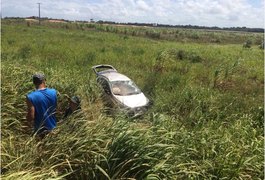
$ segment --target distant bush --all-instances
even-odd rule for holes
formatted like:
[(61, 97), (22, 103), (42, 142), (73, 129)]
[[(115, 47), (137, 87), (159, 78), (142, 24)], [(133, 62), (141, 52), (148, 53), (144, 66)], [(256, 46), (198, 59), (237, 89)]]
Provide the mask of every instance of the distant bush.
[(264, 49), (264, 40), (259, 46), (260, 49)]
[(185, 54), (184, 50), (179, 50), (177, 53), (177, 58), (181, 60), (183, 60), (185, 58)]
[(191, 36), (192, 39), (199, 39), (199, 35), (196, 33), (192, 33)]
[(122, 38), (125, 40), (129, 39), (130, 38), (126, 35)]
[(95, 28), (97, 26), (94, 24), (86, 24), (86, 27), (89, 28)]
[(177, 50), (171, 49), (173, 50), (169, 50), (168, 53), (171, 57), (172, 58), (176, 60), (188, 60), (193, 63), (197, 63), (202, 61), (204, 59), (201, 56), (194, 52), (190, 52), (180, 49), (181, 50)]
[(27, 26), (30, 27), (31, 26), (31, 22), (29, 21), (27, 21)]
[(106, 32), (111, 32), (111, 30), (112, 30), (110, 26), (106, 26)]
[(221, 43), (221, 39), (219, 38), (214, 38), (216, 39), (212, 39), (211, 42), (216, 43)]
[(195, 53), (190, 53), (188, 59), (189, 57), (189, 60), (193, 63), (197, 63), (202, 61), (202, 57)]
[(67, 29), (69, 29), (70, 28), (68, 24), (65, 24), (64, 28)]
[(159, 39), (161, 35), (160, 32), (152, 31), (148, 33), (148, 37), (154, 38), (155, 39)]
[(15, 40), (13, 39), (8, 39), (7, 41), (9, 46), (10, 45), (11, 45), (15, 43)]
[(132, 36), (137, 36), (137, 33), (134, 29), (132, 32)]
[(243, 48), (251, 48), (252, 42), (251, 40), (247, 40), (243, 45)]

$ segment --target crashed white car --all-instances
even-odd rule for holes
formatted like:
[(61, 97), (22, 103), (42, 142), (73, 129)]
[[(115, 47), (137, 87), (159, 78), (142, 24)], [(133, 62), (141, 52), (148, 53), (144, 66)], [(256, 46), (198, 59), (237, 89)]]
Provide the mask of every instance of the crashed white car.
[(96, 74), (98, 83), (102, 88), (104, 94), (103, 99), (106, 105), (112, 108), (124, 111), (131, 117), (136, 117), (143, 114), (147, 111), (147, 107), (149, 106), (149, 100), (141, 91), (136, 85), (133, 81), (126, 76), (117, 72), (117, 71), (113, 66), (109, 65), (97, 65), (92, 67), (92, 68)]

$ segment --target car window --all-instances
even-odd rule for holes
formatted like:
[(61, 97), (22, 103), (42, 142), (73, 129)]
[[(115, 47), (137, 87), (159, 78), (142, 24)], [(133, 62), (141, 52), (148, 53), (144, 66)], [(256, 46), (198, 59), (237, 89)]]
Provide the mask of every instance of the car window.
[(141, 91), (136, 85), (133, 81), (112, 81), (111, 83), (111, 87), (113, 94), (123, 96), (133, 95), (141, 93)]

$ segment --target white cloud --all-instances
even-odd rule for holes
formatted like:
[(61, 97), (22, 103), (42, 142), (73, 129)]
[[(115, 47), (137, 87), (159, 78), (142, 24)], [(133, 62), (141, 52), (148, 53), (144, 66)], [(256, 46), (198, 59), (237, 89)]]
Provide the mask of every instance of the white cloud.
[(138, 7), (136, 8), (140, 8), (138, 9), (145, 11), (149, 11), (151, 8), (147, 5), (145, 1), (141, 0), (137, 0), (139, 1), (136, 1), (136, 3)]
[[(41, 15), (45, 17), (62, 18), (72, 20), (88, 20), (92, 18), (96, 20), (109, 20), (119, 22), (140, 22), (170, 24), (176, 25), (180, 24), (187, 25), (187, 24), (208, 26), (230, 27), (233, 26), (264, 27), (264, 1), (255, 1), (255, 4), (250, 0), (179, 0), (102, 0), (98, 1), (94, 0), (73, 0), (69, 1), (65, 0), (54, 1), (50, 0), (43, 0), (41, 6)], [(2, 16), (29, 16), (38, 15), (38, 10), (37, 1), (27, 0), (20, 1), (14, 0), (2, 0)]]

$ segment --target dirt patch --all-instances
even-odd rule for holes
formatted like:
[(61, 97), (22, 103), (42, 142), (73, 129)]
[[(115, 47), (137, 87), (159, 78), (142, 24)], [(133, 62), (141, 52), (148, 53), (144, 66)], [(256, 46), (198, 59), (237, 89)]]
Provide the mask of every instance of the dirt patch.
[(26, 21), (33, 22), (38, 22), (38, 20), (34, 19), (25, 19)]
[(48, 20), (48, 22), (57, 23), (67, 23), (65, 21), (61, 20)]

